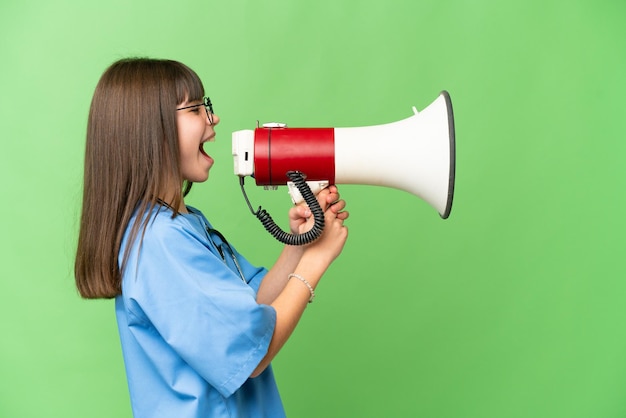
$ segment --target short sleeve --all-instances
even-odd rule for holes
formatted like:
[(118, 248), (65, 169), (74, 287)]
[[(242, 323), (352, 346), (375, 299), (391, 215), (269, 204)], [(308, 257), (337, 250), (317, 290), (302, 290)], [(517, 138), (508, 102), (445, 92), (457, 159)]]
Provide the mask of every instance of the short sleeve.
[[(256, 288), (245, 283), (212, 252), (202, 231), (183, 222), (157, 220), (148, 226), (140, 246), (134, 246), (124, 272), (123, 285), (123, 299), (130, 318), (129, 327), (137, 340), (145, 345), (153, 345), (153, 338), (159, 338), (192, 368), (224, 396), (229, 396), (243, 384), (266, 354), (275, 327), (276, 315), (273, 307), (256, 303)], [(261, 280), (264, 270), (253, 267), (242, 258), (245, 263), (244, 270), (253, 274), (256, 282)], [(145, 334), (155, 331), (159, 336), (150, 336)]]

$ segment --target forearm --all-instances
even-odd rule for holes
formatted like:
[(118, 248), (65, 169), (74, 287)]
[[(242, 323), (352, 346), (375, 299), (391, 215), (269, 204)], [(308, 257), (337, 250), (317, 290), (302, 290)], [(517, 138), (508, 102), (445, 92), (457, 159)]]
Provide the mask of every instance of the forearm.
[[(257, 295), (257, 300), (261, 303), (269, 304), (276, 310), (276, 322), (273, 335), (266, 354), (251, 376), (253, 377), (259, 374), (266, 368), (288, 339), (298, 323), (320, 279), (330, 265), (342, 250), (347, 238), (347, 229), (342, 223), (348, 216), (347, 212), (341, 212), (345, 205), (345, 201), (337, 201), (339, 196), (334, 186), (325, 191), (322, 191), (318, 197), (325, 212), (325, 225), (323, 234), (314, 242), (301, 247), (285, 247), (274, 266), (264, 279)], [(289, 279), (290, 273), (297, 277)], [(293, 209), (293, 214), (299, 209)], [(292, 231), (296, 229), (292, 226)]]
[[(300, 280), (295, 278), (288, 279), (289, 272), (285, 275), (285, 283), (282, 289), (271, 304), (274, 308), (276, 312), (276, 323), (273, 336), (266, 355), (256, 368), (252, 375), (254, 377), (261, 373), (270, 363), (275, 356), (280, 350), (291, 335), (298, 323), (303, 313), (309, 302), (311, 295), (310, 289)], [(314, 257), (309, 257), (305, 254), (301, 258), (296, 266), (290, 273), (294, 273), (302, 277), (315, 289), (330, 262), (322, 262)]]
[(304, 250), (302, 246), (285, 246), (282, 251), (277, 260), (264, 278), (257, 293), (257, 302), (264, 304), (272, 304), (285, 287), (287, 283), (289, 274), (294, 272), (303, 255)]

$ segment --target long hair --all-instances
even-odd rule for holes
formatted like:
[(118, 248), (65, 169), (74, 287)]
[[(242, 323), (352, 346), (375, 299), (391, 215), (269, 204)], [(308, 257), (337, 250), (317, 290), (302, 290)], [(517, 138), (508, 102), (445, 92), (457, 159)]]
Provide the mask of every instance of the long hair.
[[(158, 198), (173, 187), (178, 188), (171, 206), (178, 209), (183, 197), (183, 181), (180, 168), (175, 108), (184, 101), (200, 100), (204, 95), (204, 88), (197, 74), (185, 65), (175, 61), (143, 58), (130, 58), (115, 62), (105, 71), (96, 87), (89, 112), (85, 154), (82, 210), (75, 265), (76, 285), (81, 296), (85, 298), (113, 298), (121, 293), (121, 275), (132, 243), (137, 237), (141, 227), (145, 228), (149, 220), (146, 215), (157, 203)], [(129, 244), (120, 267), (119, 258), (122, 239), (134, 213), (138, 221), (131, 226)]]

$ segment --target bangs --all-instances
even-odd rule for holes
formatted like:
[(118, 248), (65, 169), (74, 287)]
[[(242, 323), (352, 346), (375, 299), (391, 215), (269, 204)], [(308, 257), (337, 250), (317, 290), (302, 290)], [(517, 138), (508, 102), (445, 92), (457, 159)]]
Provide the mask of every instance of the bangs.
[(203, 84), (197, 74), (188, 67), (181, 63), (177, 63), (179, 67), (177, 70), (176, 79), (176, 96), (177, 104), (180, 104), (186, 101), (190, 102), (193, 101), (201, 101), (205, 95)]

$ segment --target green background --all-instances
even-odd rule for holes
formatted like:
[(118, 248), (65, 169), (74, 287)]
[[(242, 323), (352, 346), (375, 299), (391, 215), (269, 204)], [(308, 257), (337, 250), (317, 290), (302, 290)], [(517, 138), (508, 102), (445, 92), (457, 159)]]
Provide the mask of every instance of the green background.
[[(117, 58), (135, 55), (178, 59), (198, 71), (221, 119), (216, 143), (206, 148), (217, 160), (209, 182), (195, 187), (188, 202), (200, 208), (254, 263), (269, 265), (280, 248), (247, 209), (232, 171), (230, 132), (254, 127), (257, 120), (286, 122), (291, 126), (362, 126), (386, 123), (410, 116), (412, 105), (423, 110), (444, 88), (450, 92), (454, 106), (458, 148), (456, 193), (451, 217), (444, 221), (424, 202), (405, 192), (380, 187), (351, 185), (340, 188), (351, 212), (349, 242), (324, 279), (296, 332), (274, 363), (286, 410), (291, 417), (626, 417), (626, 272), (624, 267), (625, 191), (626, 3), (620, 0), (514, 1), (330, 0), (306, 1), (111, 0), (104, 2), (3, 0), (0, 6), (0, 116), (2, 123), (0, 174), (2, 179), (0, 293), (0, 417), (131, 417), (130, 408), (112, 301), (82, 301), (73, 287), (73, 254), (76, 241), (87, 111), (95, 85), (104, 69)], [(247, 182), (253, 205), (263, 205), (280, 221), (290, 205), (285, 189), (268, 192)], [(379, 147), (395, 146), (392, 138), (380, 138)]]

